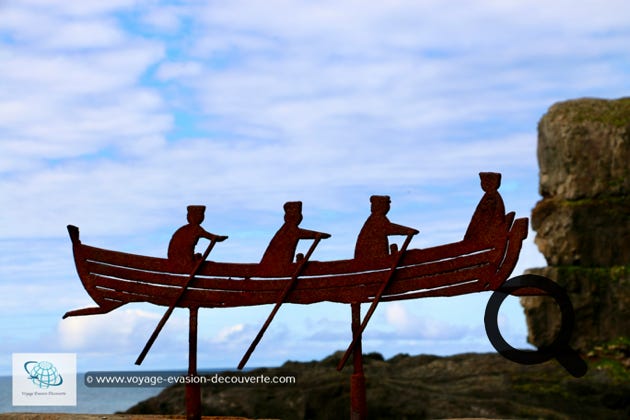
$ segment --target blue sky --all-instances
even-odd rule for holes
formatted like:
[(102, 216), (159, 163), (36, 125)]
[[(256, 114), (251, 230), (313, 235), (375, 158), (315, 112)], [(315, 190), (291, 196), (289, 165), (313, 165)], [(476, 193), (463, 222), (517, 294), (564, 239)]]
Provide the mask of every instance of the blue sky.
[[(11, 352), (77, 352), (79, 370), (129, 369), (165, 309), (145, 304), (128, 305), (108, 315), (60, 320), (65, 311), (92, 305), (76, 274), (65, 225), (79, 225), (84, 243), (146, 255), (165, 256), (170, 235), (185, 222), (185, 207), (190, 204), (207, 205), (205, 229), (231, 237), (215, 247), (210, 259), (228, 261), (258, 261), (272, 235), (282, 222), (282, 204), (291, 199), (304, 201), (304, 227), (329, 232), (333, 237), (321, 243), (312, 258), (323, 260), (351, 257), (355, 238), (369, 211), (369, 195), (386, 193), (392, 197), (390, 220), (420, 229), (411, 247), (424, 247), (460, 240), (480, 195), (477, 172), (502, 171), (505, 207), (527, 217), (537, 200), (536, 125), (547, 109), (557, 101), (586, 96), (612, 98), (627, 96), (630, 89), (630, 4), (624, 1), (408, 1), (386, 2), (344, 1), (247, 1), (214, 2), (138, 0), (60, 2), (29, 0), (0, 2), (0, 278), (0, 372), (9, 372)], [(492, 350), (482, 327), (487, 293), (462, 297), (382, 304), (374, 316), (364, 336), (364, 351), (446, 354)], [(306, 306), (284, 306), (249, 362), (252, 366), (321, 358), (348, 345), (350, 309), (343, 305), (325, 303)], [(205, 367), (234, 367), (271, 309), (267, 307), (201, 310), (199, 364)], [(187, 315), (177, 310), (141, 369), (181, 368), (187, 365)], [(509, 299), (501, 313), (504, 333), (513, 345), (524, 345), (526, 330), (518, 300)], [(530, 234), (515, 274), (544, 263)]]

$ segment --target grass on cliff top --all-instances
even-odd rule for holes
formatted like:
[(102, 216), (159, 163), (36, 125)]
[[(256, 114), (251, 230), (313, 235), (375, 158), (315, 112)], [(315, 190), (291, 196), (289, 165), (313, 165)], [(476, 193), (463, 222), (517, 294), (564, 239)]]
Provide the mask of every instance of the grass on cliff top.
[(554, 119), (561, 115), (570, 118), (574, 123), (593, 122), (598, 122), (617, 127), (625, 127), (630, 125), (630, 97), (613, 100), (586, 98), (561, 102), (552, 106), (547, 113), (547, 117)]

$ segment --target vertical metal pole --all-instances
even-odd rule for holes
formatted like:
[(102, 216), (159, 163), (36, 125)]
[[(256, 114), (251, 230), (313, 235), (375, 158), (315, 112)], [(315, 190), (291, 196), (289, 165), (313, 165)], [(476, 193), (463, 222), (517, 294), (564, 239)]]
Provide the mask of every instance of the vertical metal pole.
[(189, 317), (189, 363), (188, 374), (191, 383), (186, 383), (186, 418), (189, 420), (201, 420), (201, 386), (194, 379), (197, 375), (197, 335), (198, 313), (198, 307), (191, 307)]
[(351, 387), (350, 391), (351, 397), (351, 420), (363, 420), (367, 419), (367, 408), (366, 397), (365, 380), (363, 368), (362, 352), (361, 333), (360, 303), (351, 303), (352, 321), (352, 328), (353, 340), (357, 343), (354, 347), (353, 352), (353, 365), (354, 369), (351, 378)]

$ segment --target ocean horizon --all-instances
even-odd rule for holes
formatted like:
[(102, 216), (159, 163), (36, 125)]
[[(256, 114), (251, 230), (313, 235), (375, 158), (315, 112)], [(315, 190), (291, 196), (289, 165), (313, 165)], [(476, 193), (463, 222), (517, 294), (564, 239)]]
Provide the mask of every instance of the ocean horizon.
[[(0, 413), (23, 412), (52, 413), (112, 414), (119, 412), (124, 412), (139, 402), (157, 395), (168, 386), (115, 386), (94, 386), (88, 387), (85, 382), (86, 373), (77, 373), (77, 406), (14, 406), (12, 402), (12, 391), (13, 387), (11, 374), (0, 376)], [(234, 369), (212, 369), (200, 371), (200, 374), (210, 374), (229, 371)], [(149, 375), (163, 376), (165, 371), (157, 371), (155, 372), (142, 372)], [(169, 371), (170, 374), (185, 375), (184, 371)]]

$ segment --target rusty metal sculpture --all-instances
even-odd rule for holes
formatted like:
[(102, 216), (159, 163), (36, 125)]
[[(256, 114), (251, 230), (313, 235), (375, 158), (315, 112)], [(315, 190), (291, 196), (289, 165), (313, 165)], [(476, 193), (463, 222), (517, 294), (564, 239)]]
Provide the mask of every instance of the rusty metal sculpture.
[[(515, 219), (515, 212), (505, 213), (503, 202), (499, 193), (500, 173), (480, 173), (481, 187), (485, 191), (462, 241), (423, 249), (407, 249), (417, 230), (391, 223), (386, 216), (390, 206), (389, 196), (375, 196), (371, 198), (372, 211), (359, 235), (353, 259), (330, 261), (309, 261), (310, 256), (321, 239), (329, 238), (330, 234), (302, 229), (298, 226), (302, 220), (301, 202), (285, 203), (285, 223), (271, 241), (260, 263), (237, 263), (206, 261), (214, 243), (228, 238), (208, 233), (200, 225), (203, 220), (203, 206), (189, 206), (189, 223), (173, 234), (167, 259), (128, 254), (89, 246), (81, 243), (78, 227), (67, 226), (72, 242), (76, 268), (86, 290), (98, 306), (68, 311), (64, 317), (107, 313), (130, 302), (146, 302), (169, 307), (136, 362), (140, 364), (175, 307), (190, 308), (189, 375), (196, 375), (197, 312), (200, 307), (214, 308), (269, 304), (275, 306), (238, 367), (243, 368), (282, 303), (310, 304), (325, 301), (351, 304), (353, 340), (337, 368), (342, 369), (350, 355), (354, 355), (354, 372), (351, 383), (352, 418), (366, 418), (365, 387), (361, 355), (361, 336), (379, 302), (442, 296), (452, 296), (500, 289), (515, 267), (528, 227), (528, 220), (524, 218)], [(200, 385), (190, 385), (187, 389), (187, 413), (189, 418), (200, 418)], [(314, 239), (306, 255), (294, 256), (299, 239)], [(210, 238), (211, 242), (203, 255), (194, 255), (194, 247), (200, 237)], [(388, 242), (388, 235), (404, 235), (406, 239), (400, 250)], [(363, 302), (371, 304), (366, 314), (360, 321), (360, 306)]]

